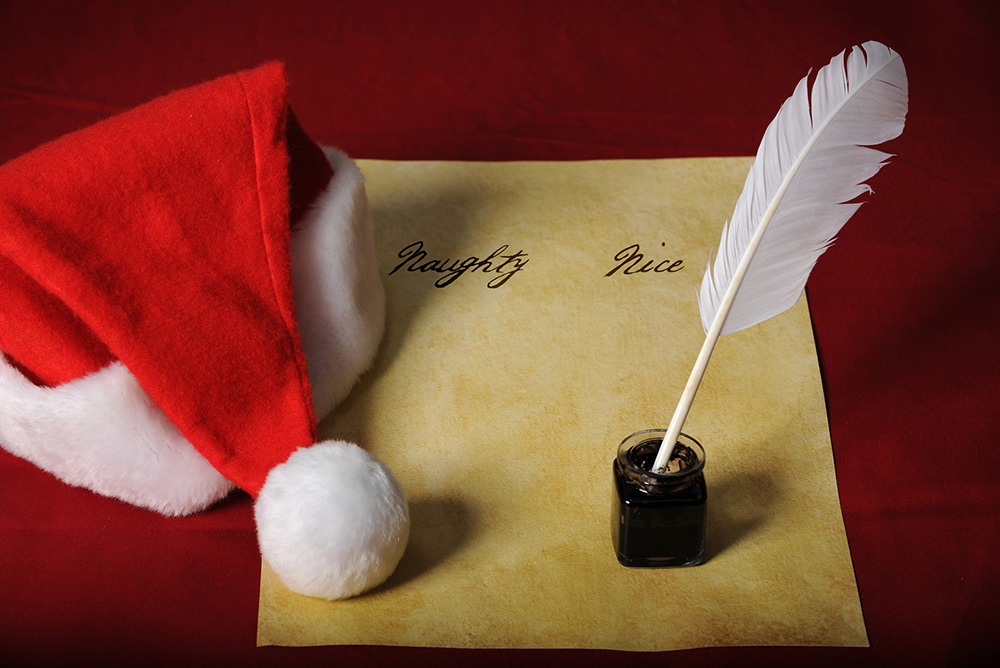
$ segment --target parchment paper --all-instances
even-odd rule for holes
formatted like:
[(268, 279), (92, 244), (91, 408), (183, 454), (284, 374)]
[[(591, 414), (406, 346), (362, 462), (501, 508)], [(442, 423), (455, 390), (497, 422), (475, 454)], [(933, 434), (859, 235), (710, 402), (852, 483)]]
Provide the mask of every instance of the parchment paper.
[(388, 299), (387, 333), (375, 365), (339, 410), (321, 425), (321, 437), (354, 440), (390, 465), (411, 500), (412, 539), (397, 571), (384, 586), (358, 598), (330, 603), (289, 593), (264, 563), (259, 610), (258, 645), (375, 644), (430, 646), (657, 650), (726, 645), (868, 645), (840, 508), (820, 377), (805, 298), (781, 317), (721, 339), (684, 429), (706, 446), (709, 495), (707, 561), (698, 567), (660, 570), (624, 568), (610, 545), (611, 465), (619, 441), (640, 428), (666, 427), (703, 339), (694, 292), (742, 186), (749, 158), (561, 163), (427, 163), (363, 161)]

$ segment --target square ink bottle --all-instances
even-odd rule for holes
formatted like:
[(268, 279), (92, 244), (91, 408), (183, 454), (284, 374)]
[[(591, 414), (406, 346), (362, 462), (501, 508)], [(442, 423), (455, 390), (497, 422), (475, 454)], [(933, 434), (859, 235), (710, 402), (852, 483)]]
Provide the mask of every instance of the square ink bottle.
[(698, 565), (703, 561), (707, 511), (707, 490), (703, 472), (705, 461), (704, 449), (696, 440), (682, 433), (679, 437), (666, 471), (661, 474), (652, 473), (651, 469), (666, 430), (652, 429), (634, 433), (621, 443), (613, 467), (613, 492), (611, 526), (613, 543), (619, 563), (629, 567), (674, 567)]

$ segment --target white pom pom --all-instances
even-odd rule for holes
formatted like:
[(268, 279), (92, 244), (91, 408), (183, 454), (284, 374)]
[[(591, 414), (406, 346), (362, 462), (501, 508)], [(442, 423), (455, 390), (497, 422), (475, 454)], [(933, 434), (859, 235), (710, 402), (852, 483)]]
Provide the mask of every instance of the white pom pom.
[(286, 462), (274, 468), (269, 474), (255, 504), (255, 517), (262, 556), (291, 590), (305, 595), (333, 600), (354, 596), (383, 582), (392, 573), (403, 553), (409, 534), (409, 515), (403, 492), (387, 467), (365, 451), (350, 443), (329, 441), (295, 451)]

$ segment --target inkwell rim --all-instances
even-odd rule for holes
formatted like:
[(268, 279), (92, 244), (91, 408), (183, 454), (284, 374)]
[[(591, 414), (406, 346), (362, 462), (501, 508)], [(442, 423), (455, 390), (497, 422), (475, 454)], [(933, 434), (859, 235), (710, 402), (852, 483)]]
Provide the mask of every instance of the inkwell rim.
[(625, 479), (634, 484), (643, 492), (650, 493), (682, 490), (692, 484), (703, 470), (705, 463), (705, 452), (703, 447), (697, 440), (683, 432), (679, 434), (677, 441), (681, 446), (691, 451), (695, 458), (694, 463), (679, 471), (672, 473), (656, 473), (640, 468), (630, 456), (634, 450), (649, 443), (662, 441), (667, 429), (652, 428), (636, 432), (625, 438), (619, 446), (616, 461), (618, 465), (625, 475)]

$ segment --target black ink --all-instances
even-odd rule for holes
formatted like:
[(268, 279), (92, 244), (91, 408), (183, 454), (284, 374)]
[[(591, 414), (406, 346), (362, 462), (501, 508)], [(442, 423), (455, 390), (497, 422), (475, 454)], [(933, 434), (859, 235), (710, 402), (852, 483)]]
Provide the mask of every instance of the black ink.
[(509, 245), (503, 244), (482, 260), (474, 256), (463, 259), (428, 259), (422, 241), (417, 241), (401, 249), (397, 255), (402, 260), (388, 273), (391, 275), (404, 268), (409, 272), (433, 272), (445, 275), (435, 281), (434, 286), (440, 288), (447, 287), (464, 274), (480, 271), (485, 274), (498, 274), (488, 281), (487, 287), (493, 289), (501, 287), (515, 274), (523, 269), (529, 260), (526, 253), (520, 250), (513, 253), (506, 253)]
[[(643, 253), (641, 253), (639, 244), (632, 244), (624, 248), (614, 255), (614, 260), (619, 263), (604, 276), (610, 277), (620, 270), (624, 276), (650, 272), (659, 273), (676, 273), (683, 269), (683, 260), (673, 260), (667, 259), (658, 261), (654, 260), (647, 260), (643, 262), (645, 258)], [(665, 247), (665, 242), (660, 245)]]

